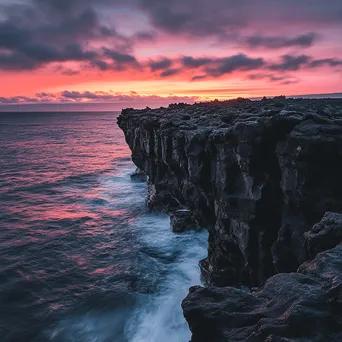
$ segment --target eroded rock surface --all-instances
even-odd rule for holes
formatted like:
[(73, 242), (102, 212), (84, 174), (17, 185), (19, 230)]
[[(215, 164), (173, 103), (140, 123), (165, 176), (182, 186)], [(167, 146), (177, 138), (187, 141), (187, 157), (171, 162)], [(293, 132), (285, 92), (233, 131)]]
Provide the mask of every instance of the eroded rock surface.
[(198, 225), (191, 211), (186, 209), (180, 209), (175, 211), (170, 214), (170, 222), (173, 233), (174, 232), (178, 233), (183, 232), (187, 230), (195, 229), (199, 226)]
[(241, 99), (225, 102), (215, 102), (192, 105), (180, 104), (154, 110), (124, 110), (118, 120), (131, 149), (133, 162), (149, 176), (148, 205), (150, 209), (167, 211), (171, 216), (181, 209), (187, 208), (186, 218), (173, 216), (174, 224), (180, 229), (192, 221), (209, 230), (208, 257), (199, 263), (208, 287), (193, 287), (182, 305), (192, 333), (192, 342), (262, 342), (319, 342), (342, 341), (342, 245), (342, 163), (342, 100), (297, 100), (280, 98), (253, 102)]
[(304, 234), (304, 238), (306, 243), (306, 247), (309, 253), (310, 257), (314, 257), (320, 252), (327, 250), (333, 247), (337, 244), (342, 242), (342, 214), (329, 212), (326, 213), (321, 221), (315, 225), (314, 225), (312, 229)]
[(212, 287), (208, 288), (194, 287), (190, 289), (190, 293), (183, 303), (184, 314), (193, 333), (191, 342), (219, 342), (223, 341), (236, 342), (327, 342), (342, 341), (342, 244), (335, 248), (318, 254), (314, 260), (307, 262), (300, 267), (297, 273), (284, 273), (276, 275), (267, 280), (263, 287), (250, 291), (245, 291), (230, 287), (222, 288)]
[(117, 121), (125, 134), (126, 140), (131, 149), (133, 162), (149, 176), (150, 187), (148, 204), (150, 208), (157, 209), (161, 206), (165, 211), (169, 207), (173, 209), (188, 208), (193, 214), (198, 223), (209, 230), (208, 258), (200, 263), (209, 284), (221, 286), (243, 284), (250, 286), (260, 286), (271, 276), (280, 272), (293, 272), (314, 253), (321, 250), (312, 237), (305, 238), (304, 234), (329, 211), (342, 212), (342, 100), (296, 100), (278, 98), (270, 100), (254, 101), (240, 99), (226, 102), (216, 102), (191, 105), (171, 105), (167, 108), (139, 110), (125, 109)]

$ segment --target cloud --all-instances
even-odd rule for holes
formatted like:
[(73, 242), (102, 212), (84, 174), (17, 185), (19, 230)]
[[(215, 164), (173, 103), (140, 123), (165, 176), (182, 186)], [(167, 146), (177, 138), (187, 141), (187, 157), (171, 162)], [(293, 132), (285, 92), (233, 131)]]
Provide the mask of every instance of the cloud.
[(195, 81), (202, 80), (207, 78), (207, 75), (196, 75), (195, 77), (194, 75), (191, 79), (191, 81)]
[(281, 73), (285, 73), (289, 71), (297, 71), (301, 69), (312, 69), (324, 66), (334, 68), (342, 65), (342, 60), (332, 58), (320, 59), (314, 59), (313, 57), (305, 55), (284, 55), (280, 57), (280, 61), (265, 60), (263, 57), (251, 57), (244, 54), (235, 55), (223, 58), (211, 58), (203, 57), (198, 59), (189, 56), (181, 58), (181, 63), (186, 69), (191, 70), (195, 69), (200, 71), (200, 74), (192, 76), (191, 81), (197, 81), (209, 78), (217, 78), (238, 71), (245, 71), (270, 70), (278, 72), (277, 75), (264, 72), (265, 73), (250, 74), (247, 78), (252, 80), (261, 79), (266, 79), (275, 82), (280, 82), (283, 84), (289, 84), (296, 83), (299, 81), (298, 77), (289, 76), (285, 74), (278, 74)]
[(103, 56), (101, 57), (109, 59), (111, 63), (101, 60), (97, 60), (93, 62), (93, 65), (97, 66), (100, 70), (107, 70), (109, 69), (119, 71), (123, 71), (123, 70), (139, 68), (139, 63), (136, 58), (136, 57), (130, 54), (123, 53), (119, 51), (106, 48), (102, 48), (103, 53)]
[(150, 104), (159, 105), (167, 105), (170, 103), (182, 102), (193, 103), (199, 99), (198, 97), (190, 96), (175, 96), (171, 95), (164, 97), (153, 95), (140, 95), (133, 91), (129, 93), (119, 93), (111, 91), (107, 92), (99, 92), (101, 91), (94, 92), (86, 91), (82, 92), (76, 91), (68, 91), (66, 90), (59, 93), (45, 93), (47, 92), (38, 93), (33, 97), (18, 96), (14, 97), (0, 97), (0, 105), (37, 104), (59, 104), (63, 103), (76, 104), (105, 104), (103, 103), (112, 104), (121, 104), (125, 105), (138, 106)]
[(248, 75), (248, 79), (251, 80), (263, 80), (265, 79), (271, 82), (276, 82), (282, 84), (294, 84), (299, 82), (300, 80), (301, 79), (288, 75), (278, 75), (267, 73), (258, 73), (256, 74), (252, 74)]
[(161, 70), (170, 68), (172, 66), (173, 62), (171, 59), (165, 57), (158, 60), (153, 61), (153, 60), (148, 63), (148, 67), (149, 66), (151, 71), (153, 72)]
[(206, 74), (215, 77), (221, 77), (222, 75), (229, 74), (233, 72), (238, 70), (242, 70), (246, 71), (259, 69), (265, 65), (265, 62), (263, 58), (255, 58), (249, 57), (244, 54), (238, 54), (230, 57), (222, 58), (213, 61), (216, 66), (207, 68), (206, 70)]
[(272, 64), (272, 63), (267, 67), (272, 70), (283, 71), (296, 71), (302, 68), (318, 68), (323, 66), (334, 67), (342, 66), (342, 60), (334, 58), (316, 59), (310, 56), (304, 55), (298, 55), (300, 56), (292, 55), (283, 55), (281, 58), (281, 62), (276, 63)]
[(314, 60), (309, 63), (309, 67), (314, 68), (322, 66), (328, 66), (333, 67), (342, 66), (342, 61), (341, 59), (331, 58), (326, 58), (324, 59), (320, 59)]
[(134, 56), (127, 54), (122, 53), (118, 51), (112, 50), (105, 48), (103, 49), (104, 53), (104, 56), (111, 58), (114, 61), (119, 63), (128, 64), (136, 64), (137, 62), (136, 58)]
[(179, 69), (169, 69), (164, 71), (159, 75), (163, 78), (173, 76), (180, 73), (181, 70)]
[[(26, 0), (26, 2), (0, 5), (0, 12), (2, 12), (2, 20), (0, 16), (0, 68), (7, 70), (19, 69), (28, 70), (33, 70), (45, 65), (46, 63), (74, 61), (87, 61), (89, 66), (97, 66), (102, 70), (106, 70), (103, 57), (111, 57), (119, 64), (118, 69), (129, 63), (134, 64), (134, 57), (127, 55), (137, 39), (151, 39), (152, 35), (139, 31), (129, 37), (124, 36), (118, 33), (116, 28), (111, 21), (106, 21), (99, 9), (104, 5), (109, 5), (111, 1), (99, 1), (98, 6), (91, 1), (85, 0)], [(102, 51), (97, 47), (102, 40), (104, 45), (110, 45), (110, 49)], [(96, 57), (98, 55), (102, 55), (102, 62)]]
[(140, 31), (142, 32), (138, 32), (133, 35), (132, 38), (135, 42), (147, 41), (151, 41), (151, 42), (155, 41), (157, 37), (157, 33), (152, 31)]
[[(301, 49), (311, 47), (317, 42), (320, 36), (313, 28), (342, 26), (342, 3), (334, 0), (327, 0), (323, 3), (317, 0), (287, 1), (262, 0), (257, 1), (213, 0), (209, 2), (205, 0), (164, 0), (26, 0), (16, 2), (7, 1), (0, 5), (0, 70), (34, 70), (50, 63), (80, 62), (83, 68), (94, 68), (104, 72), (112, 70), (116, 71), (146, 69), (163, 77), (180, 74), (181, 71), (200, 70), (200, 74), (188, 76), (194, 80), (199, 80), (208, 77), (220, 77), (238, 70), (257, 70), (265, 66), (265, 56), (251, 57), (250, 49), (275, 49), (296, 48)], [(139, 43), (160, 43), (162, 33), (188, 39), (211, 39), (221, 44), (228, 42), (239, 45), (242, 49), (242, 53), (232, 52), (233, 56), (222, 58), (187, 56), (172, 59), (166, 56), (148, 61), (140, 60), (134, 47)], [(314, 68), (321, 66), (339, 67), (339, 60), (333, 57), (319, 58), (311, 57), (311, 64), (304, 60), (304, 56), (298, 51), (299, 56), (285, 55), (281, 61), (269, 67), (273, 70), (298, 70), (304, 66)], [(136, 31), (121, 28), (115, 16), (117, 10), (124, 8), (137, 22)], [(290, 22), (293, 27), (292, 35), (285, 35), (280, 32), (288, 28)], [(275, 27), (273, 35), (269, 35), (269, 30), (264, 26)]]
[(311, 33), (304, 34), (291, 38), (279, 36), (268, 36), (256, 35), (248, 37), (243, 40), (243, 43), (247, 46), (251, 48), (259, 48), (276, 49), (292, 47), (297, 47), (306, 48), (311, 47), (318, 37), (316, 33), (311, 32)]
[[(234, 77), (251, 80), (248, 75), (264, 74), (263, 80), (276, 83), (297, 82), (301, 70), (306, 69), (307, 73), (315, 73), (318, 68), (341, 69), (342, 63), (337, 46), (327, 51), (327, 55), (323, 55), (322, 49), (316, 49), (316, 44), (326, 39), (330, 29), (342, 28), (342, 2), (330, 0), (324, 2), (316, 0), (288, 1), (263, 0), (257, 1), (213, 0), (167, 0), (26, 0), (8, 1), (0, 3), (0, 72), (34, 71), (46, 67), (70, 78), (84, 71), (94, 79), (99, 75), (115, 81), (115, 73), (126, 72), (119, 77), (131, 77), (135, 80), (162, 79), (170, 77), (174, 80), (202, 81), (212, 79)], [(279, 55), (277, 49), (288, 49)], [(310, 53), (302, 50), (311, 47)], [(288, 72), (295, 76), (287, 78)]]
[(14, 97), (10, 97), (8, 98), (4, 97), (0, 97), (0, 104), (10, 104), (27, 103), (35, 103), (39, 102), (39, 99), (31, 97), (21, 96), (16, 96)]
[(285, 71), (294, 71), (298, 70), (302, 67), (307, 65), (309, 62), (311, 58), (309, 56), (305, 55), (296, 56), (288, 55), (284, 55), (280, 58), (282, 59), (280, 63), (271, 64), (268, 68), (272, 70)]
[(92, 51), (86, 51), (78, 44), (68, 44), (61, 48), (57, 48), (51, 45), (45, 44), (34, 43), (21, 46), (14, 51), (7, 53), (0, 53), (0, 69), (13, 70), (32, 70), (48, 63), (55, 62), (78, 61), (86, 61), (93, 60), (98, 55)]
[(8, 21), (0, 23), (0, 48), (4, 48), (11, 49), (24, 44), (29, 40), (30, 40), (30, 32), (24, 30), (17, 27), (12, 23)]
[(203, 57), (204, 58), (196, 58), (189, 56), (184, 56), (182, 59), (182, 64), (187, 68), (197, 68), (208, 64), (212, 62), (212, 59)]
[[(221, 39), (244, 29), (249, 28), (260, 31), (265, 25), (265, 21), (269, 26), (278, 27), (290, 26), (299, 27), (304, 26), (311, 27), (336, 25), (341, 27), (342, 11), (342, 3), (335, 0), (327, 0), (323, 2), (319, 0), (304, 0), (298, 1), (294, 0), (280, 1), (269, 0), (251, 1), (219, 0), (208, 1), (204, 0), (170, 0), (166, 1), (154, 0), (137, 0), (133, 1), (147, 13), (154, 27), (170, 34), (190, 36), (200, 38), (214, 36)], [(310, 44), (311, 36), (305, 36), (291, 42), (286, 39), (282, 43), (299, 46)], [(273, 41), (265, 40), (264, 44), (274, 46)]]

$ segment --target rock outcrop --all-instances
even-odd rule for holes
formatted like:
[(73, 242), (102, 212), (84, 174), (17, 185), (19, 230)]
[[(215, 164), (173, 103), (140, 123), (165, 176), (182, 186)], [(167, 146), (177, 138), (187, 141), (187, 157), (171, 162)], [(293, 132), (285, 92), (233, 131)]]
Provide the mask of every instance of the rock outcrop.
[(312, 258), (320, 252), (327, 250), (334, 247), (337, 243), (342, 242), (342, 214), (328, 212), (318, 224), (314, 225), (312, 229), (304, 234), (304, 237), (309, 255)]
[(174, 210), (185, 208), (190, 209), (199, 224), (209, 230), (208, 258), (200, 264), (209, 284), (221, 286), (240, 284), (258, 286), (275, 273), (295, 271), (309, 256), (305, 244), (304, 234), (329, 211), (342, 212), (342, 100), (289, 100), (278, 98), (273, 100), (253, 101), (240, 99), (234, 101), (205, 103), (193, 105), (172, 105), (167, 108), (139, 110), (125, 109), (117, 120), (131, 149), (133, 162), (148, 175), (151, 186), (148, 203), (150, 208), (170, 207)]
[(138, 110), (124, 109), (118, 120), (132, 153), (133, 162), (149, 176), (148, 206), (152, 209), (174, 212), (186, 209), (195, 222), (209, 230), (208, 257), (199, 263), (209, 288), (193, 288), (183, 304), (184, 312), (193, 333), (192, 342), (217, 341), (328, 341), (341, 340), (341, 276), (341, 246), (336, 247), (341, 241), (342, 185), (342, 100), (323, 100), (287, 99), (281, 97), (257, 101), (240, 99), (224, 102), (171, 105), (167, 108)]
[(342, 341), (342, 244), (335, 248), (320, 254), (312, 261), (304, 263), (299, 269), (297, 273), (284, 273), (278, 274), (268, 279), (263, 287), (249, 291), (228, 287), (224, 288), (212, 287), (208, 288), (194, 287), (190, 289), (190, 293), (183, 303), (184, 314), (193, 333), (191, 342), (264, 342), (327, 342)]

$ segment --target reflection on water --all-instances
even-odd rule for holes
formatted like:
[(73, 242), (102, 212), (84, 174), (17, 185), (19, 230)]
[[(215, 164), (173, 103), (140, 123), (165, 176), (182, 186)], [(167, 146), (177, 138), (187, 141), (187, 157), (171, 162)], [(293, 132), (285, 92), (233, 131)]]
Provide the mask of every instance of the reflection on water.
[(129, 173), (135, 170), (121, 132), (116, 125), (116, 115), (107, 113), (97, 114), (50, 114), (22, 114), (0, 115), (0, 217), (1, 222), (0, 239), (0, 341), (8, 342), (53, 341), (57, 342), (162, 341), (188, 341), (190, 334), (182, 316), (180, 304), (190, 286), (199, 282), (198, 260), (205, 255), (206, 234), (191, 232), (179, 235), (170, 232), (168, 217), (146, 212), (144, 200), (146, 184), (130, 182)]

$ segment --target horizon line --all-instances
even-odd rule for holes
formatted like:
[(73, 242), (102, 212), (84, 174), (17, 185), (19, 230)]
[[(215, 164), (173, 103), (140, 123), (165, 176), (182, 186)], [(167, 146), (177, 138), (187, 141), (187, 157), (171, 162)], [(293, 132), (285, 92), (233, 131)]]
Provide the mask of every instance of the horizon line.
[[(51, 103), (40, 103), (22, 103), (0, 104), (0, 114), (21, 113), (55, 113), (65, 112), (78, 113), (104, 113), (119, 112), (124, 109), (132, 107), (125, 106), (120, 109), (95, 109), (88, 108), (83, 110), (79, 108), (77, 110), (76, 107), (104, 106), (108, 107), (112, 105), (118, 105), (118, 103), (102, 102), (89, 102)], [(282, 96), (284, 96), (288, 99), (342, 99), (342, 92), (336, 92), (332, 93), (322, 93), (312, 94), (290, 95), (262, 96), (254, 97), (236, 97), (224, 100), (215, 99), (195, 101), (188, 104), (212, 102), (216, 100), (222, 102), (241, 98), (258, 101), (265, 97), (268, 98), (276, 98)], [(163, 106), (159, 106), (155, 107), (151, 104), (150, 106), (146, 106), (146, 102), (142, 107), (137, 102), (131, 105), (136, 105), (133, 109), (142, 109), (147, 107), (156, 108), (165, 107)], [(65, 108), (62, 110), (54, 109), (56, 110), (48, 110), (47, 107), (57, 107), (55, 106), (66, 107), (73, 107), (75, 108)], [(175, 103), (170, 101), (170, 104)], [(165, 100), (167, 100), (166, 96)]]

